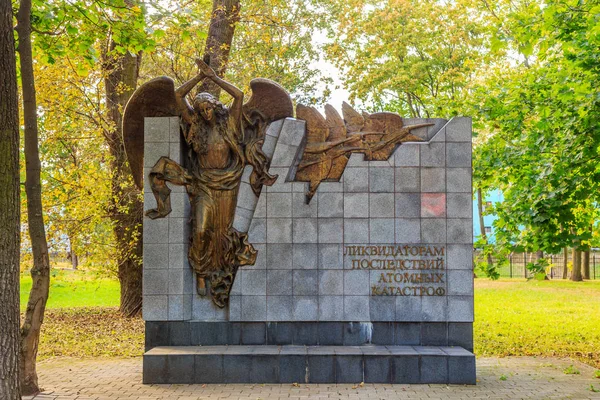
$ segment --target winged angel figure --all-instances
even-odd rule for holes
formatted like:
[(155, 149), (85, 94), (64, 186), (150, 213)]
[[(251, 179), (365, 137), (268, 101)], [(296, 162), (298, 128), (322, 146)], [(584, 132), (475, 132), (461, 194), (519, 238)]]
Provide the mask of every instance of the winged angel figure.
[[(261, 149), (267, 127), (272, 121), (293, 116), (293, 106), (288, 93), (276, 83), (266, 79), (251, 80), (252, 98), (243, 104), (244, 94), (240, 89), (217, 76), (213, 70), (201, 60), (195, 60), (201, 72), (176, 90), (173, 80), (167, 77), (154, 78), (136, 90), (124, 110), (123, 131), (125, 146), (135, 182), (141, 189), (143, 180), (143, 122), (145, 117), (179, 116), (181, 129), (187, 148), (181, 165), (167, 157), (160, 158), (149, 174), (150, 185), (157, 201), (157, 208), (147, 211), (146, 215), (152, 219), (164, 217), (171, 212), (170, 191), (165, 182), (185, 186), (191, 205), (191, 232), (188, 260), (196, 275), (197, 291), (200, 296), (211, 293), (213, 302), (220, 307), (225, 307), (238, 268), (243, 265), (253, 265), (256, 259), (256, 251), (248, 241), (246, 233), (239, 232), (232, 227), (241, 177), (245, 166), (250, 165), (254, 168), (249, 180), (257, 196), (263, 185), (272, 185), (278, 177), (267, 173), (269, 161)], [(211, 79), (234, 99), (232, 105), (228, 108), (209, 93), (198, 93), (190, 104), (185, 96), (203, 79)]]

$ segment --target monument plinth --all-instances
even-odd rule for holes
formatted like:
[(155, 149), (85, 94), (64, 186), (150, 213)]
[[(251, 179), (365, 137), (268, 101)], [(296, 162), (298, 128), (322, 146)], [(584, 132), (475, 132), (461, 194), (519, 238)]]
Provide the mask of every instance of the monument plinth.
[[(262, 149), (270, 161), (269, 174), (279, 176), (272, 186), (264, 186), (257, 197), (250, 181), (252, 166), (246, 166), (241, 178), (232, 227), (248, 234), (248, 241), (257, 252), (254, 264), (242, 266), (237, 271), (226, 308), (219, 308), (210, 297), (196, 294), (194, 273), (188, 264), (190, 203), (184, 188), (169, 184), (172, 212), (163, 219), (144, 219), (144, 318), (146, 322), (146, 352), (144, 356), (144, 383), (230, 383), (351, 382), (475, 384), (472, 325), (473, 308), (471, 164), (471, 123), (469, 118), (413, 120), (402, 119), (404, 126), (427, 124), (410, 132), (417, 138), (393, 147), (386, 160), (368, 160), (364, 152), (351, 152), (345, 161), (333, 156), (331, 166), (320, 166), (318, 178), (298, 180), (296, 176), (322, 160), (306, 166), (305, 150), (310, 146), (311, 121), (288, 118), (269, 124)], [(145, 119), (144, 175), (147, 179), (152, 168), (163, 155), (181, 161), (185, 147), (178, 117)], [(145, 210), (157, 208), (149, 181), (145, 186)], [(336, 168), (339, 179), (327, 177)]]

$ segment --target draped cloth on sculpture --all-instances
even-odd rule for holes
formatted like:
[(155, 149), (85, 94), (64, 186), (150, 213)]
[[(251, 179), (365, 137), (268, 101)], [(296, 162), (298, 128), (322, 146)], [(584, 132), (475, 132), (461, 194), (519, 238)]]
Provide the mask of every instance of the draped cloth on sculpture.
[(209, 279), (214, 303), (221, 307), (227, 304), (229, 293), (239, 266), (254, 264), (257, 252), (248, 241), (247, 234), (239, 232), (232, 227), (239, 186), (244, 165), (244, 154), (232, 130), (226, 129), (223, 136), (231, 151), (231, 159), (226, 168), (201, 168), (197, 157), (190, 157), (190, 172), (167, 157), (162, 157), (150, 172), (150, 181), (153, 192), (157, 200), (158, 210), (170, 211), (170, 189), (166, 186), (167, 181), (175, 184), (184, 185), (192, 203), (192, 228), (188, 257), (191, 266), (198, 276)]

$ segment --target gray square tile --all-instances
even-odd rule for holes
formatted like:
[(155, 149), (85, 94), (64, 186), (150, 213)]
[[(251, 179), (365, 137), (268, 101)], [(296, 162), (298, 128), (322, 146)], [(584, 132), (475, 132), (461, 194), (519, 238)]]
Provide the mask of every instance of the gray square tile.
[(414, 322), (418, 322), (422, 321), (422, 298), (419, 296), (396, 296), (396, 321)]
[(323, 270), (319, 272), (319, 295), (324, 296), (343, 295), (344, 279), (344, 270)]
[(305, 244), (293, 243), (293, 269), (318, 269), (318, 244)]
[(293, 243), (318, 243), (318, 222), (317, 218), (293, 218)]
[(473, 271), (473, 245), (451, 244), (447, 245), (447, 256), (446, 261), (447, 269), (452, 270), (464, 270)]
[(447, 320), (447, 315), (448, 309), (446, 296), (422, 296), (422, 303), (423, 321), (440, 322)]
[(447, 219), (448, 231), (448, 243), (465, 244), (473, 244), (473, 232), (472, 219)]
[(446, 178), (445, 174), (446, 170), (443, 168), (421, 168), (421, 186), (422, 192), (445, 192), (446, 188)]
[(446, 217), (446, 210), (447, 206), (446, 197), (446, 193), (421, 193), (421, 218), (437, 218)]
[(241, 182), (236, 206), (245, 209), (254, 211), (256, 207), (258, 199), (254, 193), (249, 183)]
[(339, 218), (323, 218), (318, 220), (318, 225), (319, 231), (318, 233), (319, 243), (343, 243), (343, 219)]
[(445, 143), (431, 143), (426, 145), (421, 145), (420, 147), (421, 167), (445, 167)]
[(274, 217), (292, 217), (292, 193), (267, 193), (267, 214), (269, 218)]
[(319, 252), (318, 265), (319, 269), (343, 269), (343, 246), (336, 244), (319, 244)]
[(293, 296), (267, 296), (267, 321), (288, 321), (292, 320), (293, 312)]
[(292, 244), (267, 244), (267, 269), (292, 269), (292, 263), (293, 257), (292, 248)]
[(144, 217), (143, 222), (143, 235), (145, 244), (156, 243), (168, 243), (169, 222), (169, 218), (161, 218), (153, 220), (147, 217)]
[(269, 296), (289, 296), (292, 292), (292, 271), (288, 270), (267, 270), (267, 279), (266, 294)]
[(168, 297), (165, 293), (165, 295), (144, 295), (144, 300), (142, 306), (143, 319), (146, 321), (163, 321), (168, 320)]
[(169, 244), (145, 244), (143, 247), (143, 268), (147, 270), (150, 269), (169, 269)]
[(421, 193), (395, 193), (395, 209), (396, 217), (405, 218), (419, 218), (421, 210)]
[(344, 197), (344, 218), (367, 218), (369, 215), (369, 193), (346, 193)]
[(267, 243), (292, 243), (292, 218), (267, 218)]
[(316, 321), (318, 318), (318, 296), (294, 296), (293, 299), (294, 304), (293, 317), (294, 321)]
[[(215, 319), (215, 307), (211, 300), (208, 296), (200, 297), (202, 296), (193, 295), (192, 308), (192, 318), (196, 320), (205, 321), (210, 321)], [(230, 305), (231, 303), (231, 299), (234, 297), (230, 297)], [(239, 295), (235, 297), (239, 299)]]
[(154, 270), (150, 270), (144, 271), (143, 276), (143, 295), (164, 295), (168, 294), (169, 284), (169, 270), (165, 269), (156, 269)]
[(265, 321), (267, 316), (266, 313), (266, 296), (241, 296), (242, 307), (241, 311), (241, 321)]
[(447, 142), (471, 142), (472, 138), (472, 122), (470, 117), (455, 117), (448, 125), (446, 129), (447, 133)]
[(344, 192), (369, 192), (369, 167), (351, 167), (347, 166), (345, 170), (343, 175), (344, 179)]
[(370, 321), (395, 321), (395, 296), (370, 296)]
[(446, 146), (446, 151), (447, 167), (471, 167), (471, 156), (472, 146), (470, 142), (463, 143), (448, 143)]
[(370, 321), (369, 296), (344, 296), (344, 319), (347, 321), (355, 321), (359, 322), (366, 321)]
[(170, 147), (168, 142), (153, 142), (151, 143), (145, 143), (144, 150), (144, 161), (143, 166), (147, 168), (153, 168), (158, 161), (162, 157), (168, 157), (169, 153)]
[(308, 205), (306, 204), (305, 200), (306, 198), (304, 190), (303, 192), (296, 192), (292, 193), (292, 212), (294, 217), (317, 217), (318, 207), (318, 196), (313, 197)]
[(424, 243), (446, 243), (446, 219), (434, 218), (429, 219), (421, 219), (421, 241)]
[(473, 297), (469, 296), (448, 296), (448, 321), (457, 322), (473, 322)]
[(169, 320), (173, 321), (178, 319), (179, 321), (184, 320), (185, 316), (190, 314), (189, 310), (185, 310), (184, 303), (184, 295), (168, 295), (168, 303), (169, 311), (168, 309)]
[(319, 321), (344, 321), (344, 296), (319, 296)]
[(394, 154), (394, 163), (396, 167), (405, 166), (414, 166), (418, 167), (420, 164), (420, 151), (419, 147), (423, 145), (411, 144), (404, 144), (399, 146), (396, 150)]
[(394, 217), (394, 193), (369, 193), (369, 217)]
[(368, 243), (369, 239), (369, 218), (360, 219), (350, 218), (345, 218), (344, 221), (344, 243)]
[[(169, 269), (188, 269), (190, 268), (188, 260), (188, 256), (187, 252), (188, 246), (187, 244), (168, 244), (169, 249), (168, 254), (169, 260), (168, 265)], [(148, 246), (144, 243), (144, 247)]]
[(395, 222), (394, 218), (370, 218), (370, 243), (393, 243), (395, 235)]
[(473, 204), (472, 195), (469, 193), (447, 193), (447, 214), (449, 218), (472, 218), (473, 208)]
[(241, 305), (241, 296), (230, 296), (229, 301), (229, 321), (240, 321), (242, 320), (241, 313), (242, 308)]
[(472, 193), (471, 168), (448, 168), (446, 172), (447, 186), (447, 192), (461, 192)]
[(293, 270), (293, 292), (294, 296), (310, 296), (318, 294), (318, 270)]
[(168, 294), (173, 295), (183, 295), (184, 291), (184, 269), (169, 269), (168, 272)]
[(344, 270), (344, 294), (347, 296), (368, 296), (370, 291), (370, 284), (369, 271), (365, 270)]
[(394, 167), (370, 167), (369, 170), (369, 177), (370, 193), (394, 193)]
[(318, 191), (323, 193), (328, 192), (343, 192), (343, 176), (341, 181), (335, 182), (322, 182), (319, 187)]
[(276, 167), (288, 167), (292, 166), (298, 150), (298, 147), (290, 145), (285, 144), (278, 141), (276, 145), (274, 153), (271, 162), (271, 166)]
[(253, 218), (250, 227), (248, 234), (248, 239), (250, 243), (266, 243), (266, 232), (267, 228), (266, 223), (266, 218)]
[(447, 295), (464, 295), (473, 296), (473, 272), (469, 270), (451, 270), (447, 272)]
[(242, 270), (237, 273), (242, 275), (242, 295), (246, 296), (249, 295), (266, 296), (266, 270)]
[(161, 117), (145, 117), (144, 120), (144, 139), (145, 143), (154, 142), (169, 142), (170, 128), (169, 122), (169, 118)]
[(395, 231), (396, 235), (396, 243), (421, 243), (421, 223), (420, 219), (416, 219), (396, 218), (395, 223), (396, 223), (396, 227)]
[(344, 208), (344, 194), (340, 192), (325, 193), (317, 192), (318, 198), (318, 217), (343, 217)]
[(420, 192), (420, 169), (412, 167), (403, 167), (395, 169), (395, 188), (396, 192)]

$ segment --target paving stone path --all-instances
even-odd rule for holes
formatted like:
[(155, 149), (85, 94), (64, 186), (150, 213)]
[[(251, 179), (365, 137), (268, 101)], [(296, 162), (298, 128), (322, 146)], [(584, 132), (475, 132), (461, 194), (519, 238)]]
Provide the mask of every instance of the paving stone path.
[[(250, 384), (174, 385), (142, 385), (142, 358), (124, 359), (57, 359), (41, 362), (38, 367), (40, 382), (46, 391), (35, 397), (36, 400), (49, 399), (138, 399), (174, 399), (178, 400), (207, 399), (265, 400), (288, 399), (429, 399), (600, 399), (600, 392), (590, 391), (591, 385), (600, 390), (600, 379), (594, 379), (594, 368), (575, 361), (555, 358), (514, 357), (510, 358), (481, 358), (477, 360), (478, 384), (474, 386), (361, 384), (265, 385)], [(567, 375), (563, 371), (571, 365), (581, 373)]]

